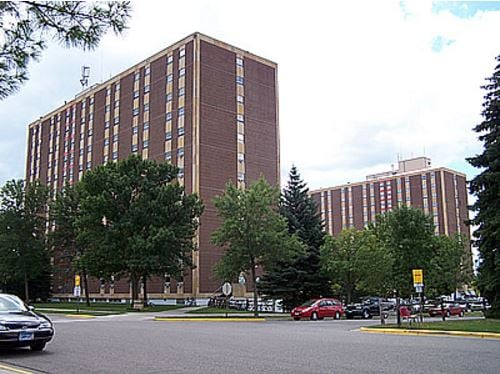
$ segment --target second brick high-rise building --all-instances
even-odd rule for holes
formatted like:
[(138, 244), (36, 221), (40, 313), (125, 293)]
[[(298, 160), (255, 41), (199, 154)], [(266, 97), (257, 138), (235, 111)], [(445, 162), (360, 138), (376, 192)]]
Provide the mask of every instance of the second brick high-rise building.
[[(54, 191), (60, 190), (66, 182), (73, 183), (80, 179), (84, 172), (104, 163), (125, 158), (132, 154), (159, 161), (169, 161), (180, 168), (179, 181), (186, 187), (186, 193), (198, 193), (205, 204), (198, 240), (199, 250), (193, 254), (196, 269), (186, 272), (184, 279), (157, 279), (147, 286), (153, 297), (170, 298), (205, 298), (213, 294), (221, 283), (213, 277), (212, 268), (223, 252), (210, 243), (210, 235), (218, 227), (218, 219), (212, 203), (213, 197), (222, 193), (227, 182), (231, 181), (240, 186), (245, 186), (263, 176), (270, 184), (279, 185), (279, 145), (277, 67), (275, 63), (201, 34), (195, 33), (105, 82), (87, 89), (71, 101), (29, 125), (26, 180), (39, 179)], [(64, 257), (56, 254), (54, 258), (55, 271), (53, 292), (57, 296), (71, 295), (73, 273)], [(129, 297), (129, 283), (125, 280), (102, 283), (95, 279), (89, 288), (92, 294), (103, 297)]]

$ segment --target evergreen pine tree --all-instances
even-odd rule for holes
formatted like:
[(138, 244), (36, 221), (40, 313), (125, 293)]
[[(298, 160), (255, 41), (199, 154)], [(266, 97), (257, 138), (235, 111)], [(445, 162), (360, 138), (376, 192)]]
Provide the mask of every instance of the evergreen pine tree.
[(325, 236), (321, 219), (318, 211), (316, 202), (309, 196), (307, 185), (301, 178), (297, 169), (294, 165), (290, 172), (287, 187), (283, 190), (280, 206), (280, 213), (287, 220), (289, 233), (296, 234), (306, 247), (306, 251), (291, 260), (277, 262), (262, 278), (259, 284), (260, 291), (271, 297), (283, 299), (283, 307), (289, 309), (309, 299), (321, 296), (328, 296), (331, 292), (329, 278), (322, 272), (320, 260), (320, 247), (324, 244)]
[[(492, 305), (491, 315), (500, 317), (500, 180), (500, 65), (498, 64), (492, 77), (487, 79), (487, 84), (482, 87), (487, 92), (484, 99), (482, 116), (485, 120), (474, 128), (475, 132), (479, 133), (479, 140), (484, 143), (484, 152), (466, 160), (473, 166), (482, 169), (482, 172), (473, 179), (470, 184), (470, 192), (478, 198), (471, 208), (477, 213), (471, 223), (477, 227), (474, 233), (475, 243), (478, 247), (479, 252), (478, 285), (482, 295), (487, 297)], [(500, 56), (495, 59), (500, 63)]]

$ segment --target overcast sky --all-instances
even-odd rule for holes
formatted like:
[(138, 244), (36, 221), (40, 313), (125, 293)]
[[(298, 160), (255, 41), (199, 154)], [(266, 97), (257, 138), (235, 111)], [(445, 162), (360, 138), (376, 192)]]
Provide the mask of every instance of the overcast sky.
[(80, 70), (82, 65), (91, 66), (91, 84), (101, 82), (192, 33), (198, 31), (277, 62), (279, 66), (279, 78), (282, 184), (291, 165), (295, 164), (311, 189), (363, 180), (367, 174), (388, 170), (398, 158), (425, 155), (432, 158), (434, 166), (446, 166), (466, 173), (471, 178), (476, 172), (463, 159), (481, 151), (481, 145), (471, 127), (480, 122), (484, 92), (479, 88), (494, 71), (495, 57), (500, 54), (500, 2), (455, 2), (343, 1), (192, 1), (136, 1), (128, 31), (121, 36), (107, 35), (97, 50), (88, 52), (51, 45), (44, 53), (41, 61), (30, 65), (30, 80), (18, 94), (0, 102), (0, 185), (9, 179), (24, 177), (27, 127), (29, 123), (72, 98), (80, 91)]

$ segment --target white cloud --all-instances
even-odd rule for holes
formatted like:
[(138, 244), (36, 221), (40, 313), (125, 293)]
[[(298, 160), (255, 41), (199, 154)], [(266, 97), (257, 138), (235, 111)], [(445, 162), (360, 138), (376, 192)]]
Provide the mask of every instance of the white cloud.
[[(47, 50), (41, 62), (31, 66), (31, 79), (20, 93), (0, 103), (0, 125), (4, 134), (0, 151), (0, 182), (23, 175), (26, 131), (27, 124), (74, 96), (79, 89), (80, 65), (91, 65), (91, 82), (106, 79), (197, 30), (273, 60), (279, 64), (280, 114), (283, 179), (294, 162), (311, 188), (323, 187), (363, 179), (365, 175), (389, 168), (399, 153), (404, 156), (426, 154), (432, 157), (435, 165), (460, 165), (466, 157), (478, 152), (480, 145), (471, 129), (479, 121), (483, 94), (479, 87), (493, 71), (495, 57), (500, 51), (490, 39), (500, 33), (500, 12), (477, 12), (473, 17), (459, 18), (446, 11), (433, 14), (430, 2), (417, 1), (405, 3), (404, 12), (398, 1), (369, 2), (289, 1), (285, 3), (274, 1), (199, 1), (178, 2), (136, 1), (129, 29), (123, 36), (106, 35), (99, 49), (91, 53), (54, 47)], [(437, 53), (431, 49), (436, 36), (452, 42)]]

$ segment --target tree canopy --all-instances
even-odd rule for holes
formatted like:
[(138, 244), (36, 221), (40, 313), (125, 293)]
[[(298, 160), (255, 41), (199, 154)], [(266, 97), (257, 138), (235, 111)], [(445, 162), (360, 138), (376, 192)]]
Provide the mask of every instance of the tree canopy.
[(159, 163), (149, 160), (142, 160), (136, 156), (130, 156), (128, 159), (100, 166), (86, 173), (78, 185), (79, 193), (81, 197), (81, 212), (77, 218), (78, 242), (86, 248), (81, 257), (81, 264), (93, 275), (98, 277), (123, 276), (130, 276), (135, 297), (136, 299), (138, 281), (141, 277), (145, 280), (151, 275), (163, 275), (167, 273), (174, 277), (182, 277), (184, 270), (192, 264), (192, 252), (195, 248), (194, 239), (203, 207), (197, 195), (186, 195), (183, 187), (176, 182), (178, 169), (168, 163)]
[(269, 186), (262, 177), (245, 190), (236, 188), (232, 183), (227, 185), (224, 194), (215, 198), (214, 203), (221, 221), (220, 227), (213, 233), (212, 237), (214, 244), (223, 247), (225, 251), (222, 257), (215, 267), (215, 273), (222, 280), (229, 280), (236, 279), (241, 272), (250, 273), (254, 296), (255, 315), (258, 315), (257, 304), (257, 279), (256, 272), (259, 267), (265, 271), (278, 261), (291, 257), (302, 250), (302, 246), (296, 237), (289, 234), (286, 220), (278, 213), (279, 192), (277, 188)]
[(126, 27), (131, 9), (129, 1), (94, 2), (76, 1), (48, 1), (44, 2), (26, 1), (1, 1), (0, 9), (0, 100), (17, 91), (22, 83), (28, 79), (28, 65), (31, 60), (38, 60), (43, 50), (47, 48), (47, 42), (53, 39), (68, 47), (79, 47), (85, 50), (95, 48), (105, 33), (110, 29), (117, 33), (121, 33)]
[[(24, 297), (27, 303), (30, 298), (30, 282), (50, 272), (50, 263), (45, 243), (46, 217), (45, 213), (48, 196), (48, 189), (37, 181), (27, 184), (21, 180), (8, 181), (0, 190), (0, 284), (11, 288), (13, 284), (24, 284)], [(48, 292), (49, 282), (45, 286), (44, 297)]]
[(492, 315), (500, 318), (500, 181), (500, 55), (495, 59), (498, 63), (493, 74), (482, 87), (486, 92), (484, 99), (482, 115), (483, 121), (474, 128), (484, 148), (481, 154), (468, 158), (467, 161), (473, 166), (482, 170), (470, 183), (470, 192), (477, 197), (472, 209), (476, 214), (471, 223), (477, 227), (474, 232), (475, 244), (479, 250), (478, 286), (482, 294), (488, 298), (492, 304)]

